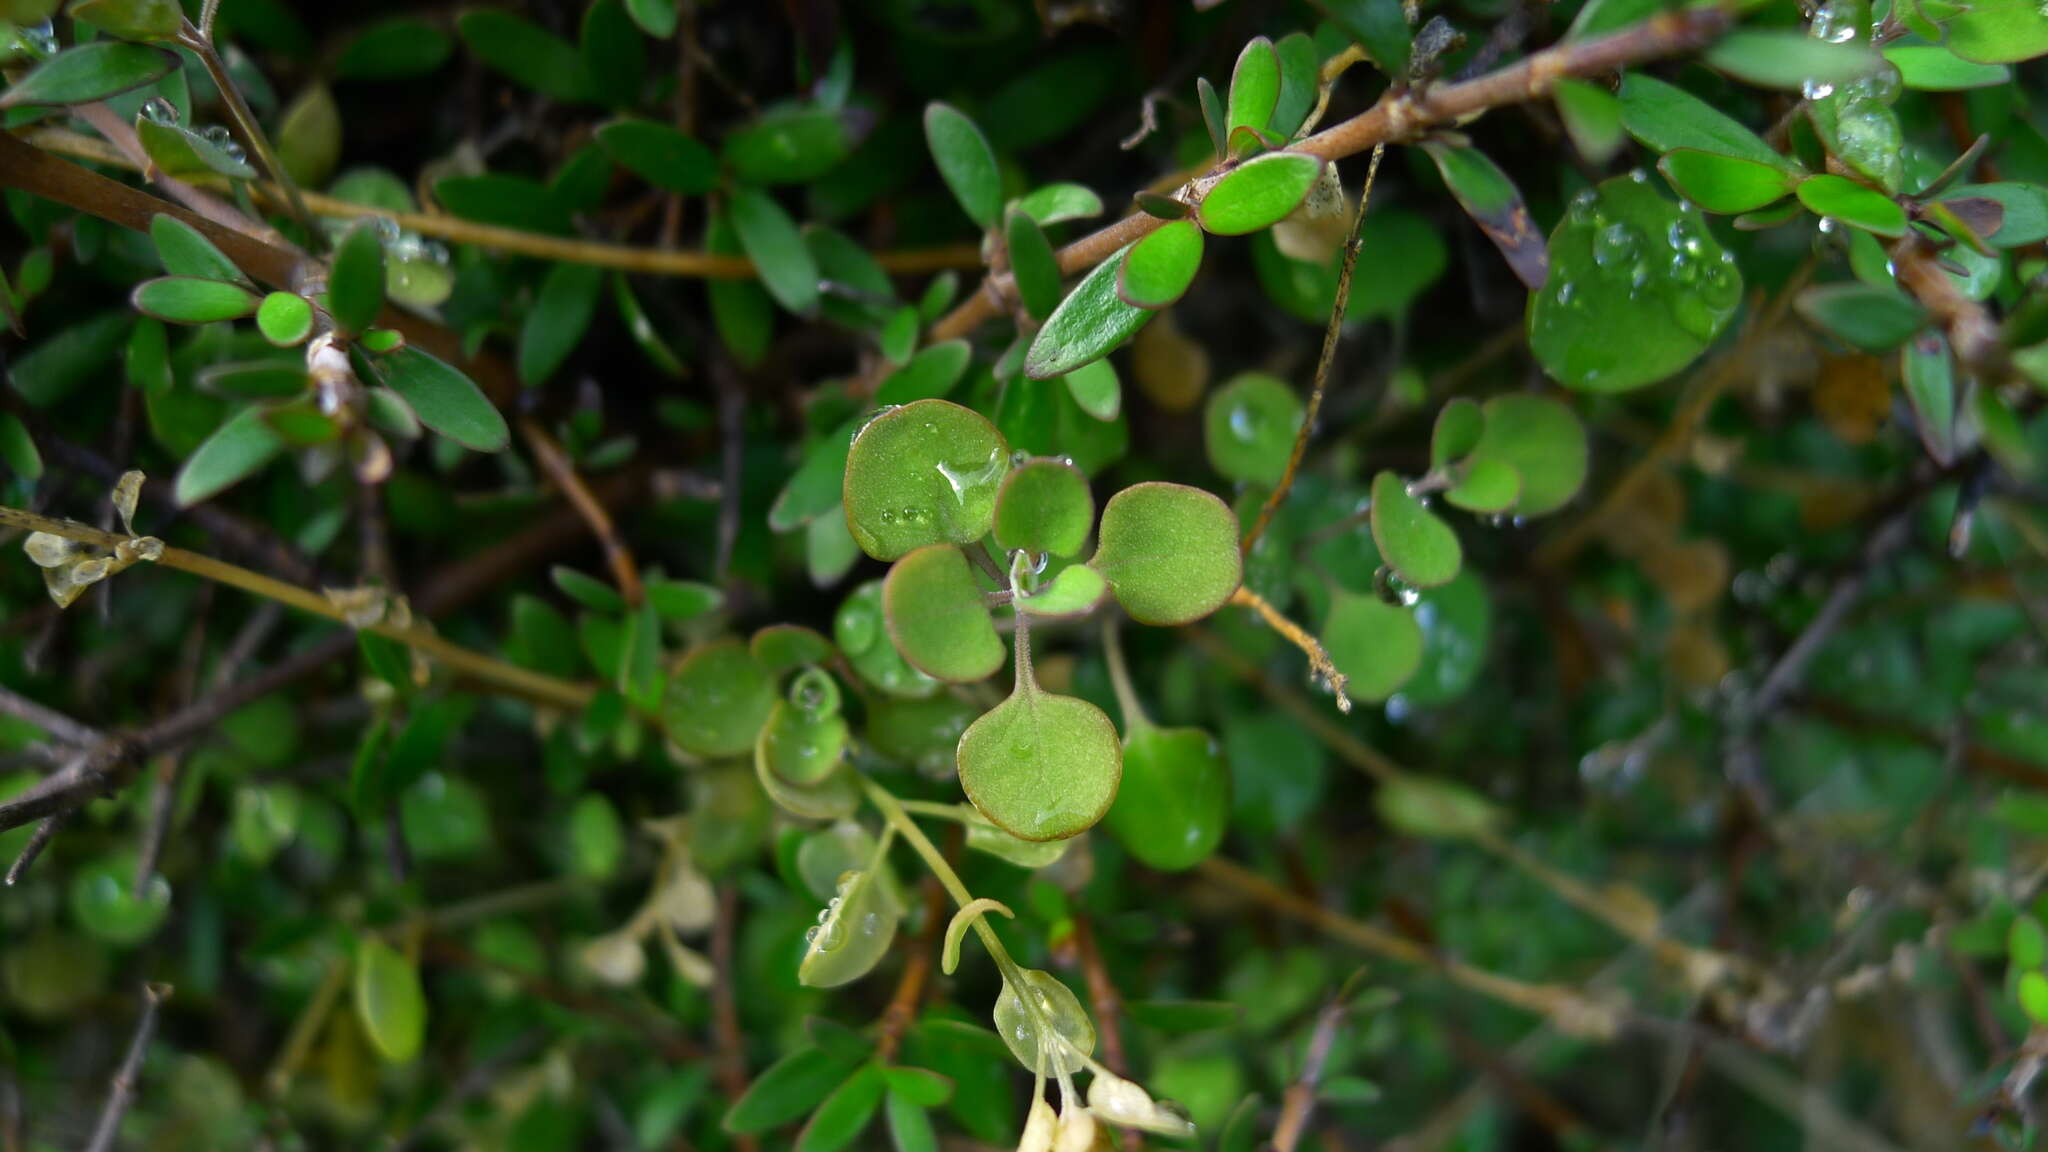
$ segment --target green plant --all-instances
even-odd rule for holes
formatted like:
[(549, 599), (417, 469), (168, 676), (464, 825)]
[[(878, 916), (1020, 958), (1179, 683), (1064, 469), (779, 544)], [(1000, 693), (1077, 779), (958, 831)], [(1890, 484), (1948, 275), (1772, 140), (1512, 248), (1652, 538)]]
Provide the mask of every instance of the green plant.
[[(1689, 1124), (1727, 1146), (1891, 1147), (2037, 1144), (2029, 1100), (2046, 1036), (2040, 651), (2048, 159), (2026, 63), (2048, 53), (2048, 16), (2026, 3), (1418, 5), (1385, 0), (1146, 9), (1170, 37), (1119, 40), (1112, 4), (709, 6), (660, 0), (343, 14), (250, 0), (0, 0), (0, 186), (7, 188), (0, 524), (31, 561), (0, 569), (0, 838), (13, 862), (0, 912), (0, 1100), (29, 1100), (28, 1147), (77, 1099), (68, 1048), (131, 1028), (114, 973), (145, 990), (91, 1146), (584, 1145), (936, 1149), (941, 1133), (1042, 1152), (1146, 1140), (1293, 1151), (1322, 1123), (1362, 1141), (1436, 1147), (1623, 1145)], [(1101, 195), (1162, 169), (1119, 216)], [(1867, 1007), (1880, 991), (1919, 1023), (1899, 1030)], [(262, 1050), (218, 1038), (239, 1017)]]

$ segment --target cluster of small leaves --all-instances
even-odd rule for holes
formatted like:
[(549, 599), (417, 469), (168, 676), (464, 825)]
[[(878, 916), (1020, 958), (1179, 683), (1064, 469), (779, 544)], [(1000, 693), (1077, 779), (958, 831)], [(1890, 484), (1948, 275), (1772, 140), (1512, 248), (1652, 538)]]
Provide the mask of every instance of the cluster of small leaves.
[[(1114, 1125), (1250, 1149), (1302, 1083), (1323, 1114), (1381, 1137), (1425, 1121), (1511, 1020), (1418, 978), (1372, 1016), (1325, 951), (1217, 899), (1200, 867), (1226, 852), (1395, 923), (1439, 969), (1576, 981), (1614, 954), (1597, 928), (1549, 911), (1556, 895), (1635, 925), (1727, 861), (1744, 884), (1726, 917), (1811, 972), (1880, 934), (1904, 958), (1814, 990), (1880, 983), (1946, 1005), (1945, 964), (1967, 965), (1974, 1026), (2026, 1038), (1984, 1059), (2015, 1083), (2048, 1026), (2048, 941), (2029, 860), (2048, 812), (2024, 790), (1980, 803), (1962, 769), (2048, 764), (2029, 596), (2048, 377), (2048, 139), (2032, 123), (2022, 64), (2048, 52), (2048, 15), (2023, 2), (1763, 5), (1686, 60), (1528, 80), (1530, 134), (1491, 118), (1423, 124), (1392, 139), (1341, 288), (1358, 199), (1319, 124), (1375, 91), (1414, 114), (1449, 77), (1511, 60), (1530, 28), (1466, 6), (1343, 0), (1268, 15), (1310, 26), (1219, 47), (1205, 15), (1175, 14), (1209, 79), (1142, 94), (1122, 49), (1040, 38), (1112, 14), (1101, 5), (848, 6), (832, 19), (653, 0), (372, 17), (319, 48), (289, 5), (230, 0), (217, 13), (145, 0), (0, 0), (5, 126), (58, 146), (109, 124), (132, 131), (142, 181), (189, 182), (260, 232), (166, 209), (139, 235), (24, 194), (6, 205), (30, 245), (0, 276), (0, 324), (31, 335), (0, 408), (0, 495), (19, 507), (65, 509), (80, 438), (129, 396), (108, 452), (162, 463), (180, 509), (241, 513), (165, 530), (295, 567), (355, 629), (356, 675), (258, 698), (70, 824), (0, 918), (0, 1042), (40, 1102), (75, 1074), (47, 1039), (106, 1003), (110, 969), (179, 972), (194, 1008), (150, 1066), (131, 1128), (161, 1146), (239, 1146), (267, 1129), (552, 1150), (627, 1123), (638, 1147), (790, 1133), (797, 1149), (938, 1148), (942, 1127), (1034, 1151), (1094, 1145)], [(120, 550), (29, 536), (36, 575), (3, 574), (8, 680), (42, 687), (49, 640), (82, 648), (74, 697), (131, 721), (321, 640), (159, 574), (90, 619), (79, 598), (163, 542), (133, 535), (136, 473), (116, 487)], [(441, 631), (558, 694), (544, 705), (484, 698), (461, 667), (437, 671), (402, 595), (474, 591), (476, 567), (414, 582), (413, 564), (528, 564), (590, 528), (614, 577), (571, 566)], [(1143, 98), (1146, 159), (1181, 174), (1096, 247), (1103, 192), (1028, 171), (1091, 172), (1090, 135), (1120, 134)], [(1875, 606), (1844, 621), (1821, 583), (1900, 479), (1933, 492), (1907, 561), (1853, 578)], [(1561, 13), (1563, 48), (1675, 21), (1650, 0), (1591, 0)], [(1755, 734), (1748, 694), (1786, 646), (1811, 663), (1800, 705)], [(1704, 996), (1701, 1019), (1789, 1049), (1808, 1018)], [(40, 733), (0, 719), (0, 798), (39, 785)], [(1828, 844), (1894, 889), (1881, 924), (1804, 850)], [(209, 1017), (248, 1008), (280, 1050), (197, 1055)], [(1372, 708), (1348, 719), (1287, 687), (1304, 664), (1293, 641)], [(464, 127), (378, 124), (375, 101), (438, 103), (462, 88)], [(987, 269), (974, 290), (951, 270), (918, 282), (875, 248), (959, 241), (909, 256)], [(357, 156), (419, 133), (441, 150), (415, 174)], [(1886, 832), (1941, 889), (1866, 857), (1872, 831)], [(148, 869), (130, 831), (160, 809), (173, 839)], [(259, 287), (249, 253), (284, 236), (290, 275)], [(591, 491), (654, 493), (648, 508), (591, 516)], [(701, 290), (630, 272), (644, 255), (706, 278)], [(1325, 745), (1375, 776), (1370, 794), (1333, 781)], [(1665, 1096), (1608, 1067), (1588, 1094)], [(539, 522), (557, 491), (581, 512), (566, 534)], [(768, 59), (793, 64), (795, 94), (754, 83)], [(1062, 1100), (1018, 1106), (1019, 1067)], [(1604, 468), (1621, 479), (1597, 508), (1579, 497)], [(522, 460), (505, 414), (544, 430)], [(1460, 1135), (1501, 1147), (1492, 1108)], [(235, 106), (276, 138), (274, 165)], [(1337, 368), (1311, 370), (1328, 325)]]

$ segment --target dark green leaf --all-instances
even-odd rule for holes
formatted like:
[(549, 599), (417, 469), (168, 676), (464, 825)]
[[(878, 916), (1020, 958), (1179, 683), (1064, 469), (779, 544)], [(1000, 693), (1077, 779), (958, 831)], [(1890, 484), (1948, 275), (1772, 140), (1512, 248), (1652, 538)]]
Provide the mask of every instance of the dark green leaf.
[(1688, 148), (1793, 170), (1793, 162), (1771, 149), (1762, 138), (1710, 104), (1677, 87), (1637, 72), (1625, 75), (1619, 93), (1625, 130), (1645, 145), (1660, 152)]
[(729, 205), (731, 224), (743, 249), (754, 264), (763, 286), (784, 308), (800, 315), (808, 315), (817, 308), (819, 277), (817, 267), (792, 218), (770, 195), (750, 187), (735, 190)]
[(0, 95), (0, 109), (31, 105), (67, 105), (93, 102), (155, 82), (176, 67), (176, 57), (163, 49), (120, 41), (97, 41), (73, 46), (40, 64)]
[(328, 281), (327, 307), (343, 335), (355, 335), (374, 325), (383, 305), (385, 282), (384, 250), (380, 234), (373, 220), (363, 219), (352, 225), (337, 245)]
[(404, 16), (386, 18), (365, 29), (344, 47), (334, 63), (334, 75), (341, 79), (380, 80), (424, 75), (440, 68), (453, 50), (452, 40), (442, 28), (432, 23)]
[(1034, 338), (1026, 358), (1025, 373), (1030, 379), (1043, 380), (1061, 376), (1108, 354), (1145, 324), (1154, 313), (1125, 303), (1116, 290), (1123, 254), (1122, 250), (1102, 262), (1067, 295)]
[(978, 127), (964, 114), (944, 103), (934, 102), (925, 108), (924, 125), (927, 142), (943, 179), (971, 220), (984, 230), (995, 227), (1001, 212), (1001, 180), (993, 152)]
[(476, 8), (462, 13), (457, 19), (457, 30), (468, 47), (487, 65), (520, 85), (555, 100), (574, 103), (592, 100), (592, 83), (576, 47), (512, 12), (496, 8)]
[(517, 360), (518, 376), (524, 385), (535, 386), (551, 378), (588, 332), (602, 282), (602, 269), (588, 264), (560, 263), (550, 266), (521, 329)]
[(765, 1069), (726, 1114), (722, 1126), (732, 1134), (761, 1132), (781, 1125), (806, 1114), (849, 1077), (856, 1064), (816, 1048), (806, 1048), (788, 1055)]
[(1903, 346), (1926, 321), (1926, 314), (1920, 306), (1900, 292), (1855, 283), (1825, 285), (1807, 289), (1797, 300), (1797, 309), (1807, 320), (1856, 349), (1876, 353)]
[(640, 119), (622, 119), (600, 126), (595, 133), (598, 142), (612, 159), (658, 187), (684, 195), (700, 195), (711, 190), (717, 183), (717, 159), (707, 147), (672, 126)]
[(249, 279), (234, 263), (194, 227), (175, 217), (165, 214), (152, 217), (150, 227), (151, 238), (166, 272), (173, 276), (215, 280), (250, 285)]
[(426, 427), (460, 444), (478, 451), (493, 452), (502, 450), (509, 443), (509, 429), (503, 417), (468, 376), (452, 366), (408, 344), (378, 359), (377, 365), (385, 383), (406, 400)]

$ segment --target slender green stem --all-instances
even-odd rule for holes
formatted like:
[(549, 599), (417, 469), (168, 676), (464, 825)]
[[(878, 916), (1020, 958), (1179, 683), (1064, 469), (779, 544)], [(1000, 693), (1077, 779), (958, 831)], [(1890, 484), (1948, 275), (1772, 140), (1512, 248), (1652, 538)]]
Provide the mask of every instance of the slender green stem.
[(948, 820), (963, 824), (977, 823), (977, 818), (960, 805), (929, 801), (907, 800), (898, 799), (898, 803), (905, 811), (913, 814)]
[[(904, 838), (924, 861), (958, 907), (965, 908), (975, 898), (942, 854), (911, 818), (902, 801), (868, 777), (857, 773), (856, 778), (868, 799), (882, 815), (887, 824)], [(973, 926), (1004, 979), (1029, 1014), (1040, 1037), (1057, 1035), (1040, 1015), (1034, 998), (1028, 995), (1021, 967), (1012, 959), (985, 917), (976, 917)]]
[(211, 34), (211, 17), (214, 4), (209, 4), (199, 27), (188, 21), (177, 42), (196, 54), (208, 71), (240, 132), (272, 180), (283, 190), (295, 218), (306, 231), (308, 244), (317, 252), (323, 245), (323, 238), (295, 183), (278, 158), (261, 126), (235, 84), (215, 46)]
[(1103, 623), (1103, 638), (1105, 658), (1114, 693), (1123, 717), (1126, 737), (1137, 730), (1151, 727), (1152, 723), (1134, 690), (1121, 644), (1119, 621), (1113, 616), (1105, 616)]

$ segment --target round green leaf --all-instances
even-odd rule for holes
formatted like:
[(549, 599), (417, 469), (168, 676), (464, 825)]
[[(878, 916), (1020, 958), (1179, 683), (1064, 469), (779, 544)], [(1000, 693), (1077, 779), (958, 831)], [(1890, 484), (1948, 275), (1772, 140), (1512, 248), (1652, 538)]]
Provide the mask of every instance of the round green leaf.
[(993, 152), (979, 128), (965, 115), (947, 104), (935, 101), (927, 106), (924, 116), (926, 139), (943, 179), (970, 218), (983, 230), (994, 227), (1000, 216), (1002, 196), (1000, 175)]
[(770, 676), (777, 676), (804, 665), (822, 664), (831, 658), (832, 643), (812, 628), (791, 624), (773, 624), (755, 633), (749, 642), (750, 652), (759, 666)]
[(2007, 942), (2008, 960), (2013, 967), (2023, 969), (2040, 968), (2048, 964), (2048, 931), (2036, 917), (2022, 914), (2014, 917), (2008, 929)]
[(940, 683), (907, 664), (887, 635), (883, 607), (883, 580), (871, 580), (856, 587), (841, 604), (834, 621), (834, 639), (859, 678), (889, 696), (904, 698), (928, 698), (939, 690)]
[(1196, 209), (1203, 230), (1220, 235), (1243, 235), (1268, 227), (1294, 212), (1322, 172), (1323, 160), (1307, 153), (1277, 152), (1250, 159), (1223, 175), (1205, 191)]
[(371, 1042), (386, 1062), (405, 1063), (418, 1055), (424, 1035), (427, 1007), (416, 966), (376, 936), (365, 936), (356, 949), (354, 981), (354, 1001), (358, 1019)]
[(1079, 698), (1047, 694), (1028, 681), (1028, 667), (1016, 691), (968, 727), (961, 737), (956, 754), (960, 781), (968, 798), (992, 823), (1022, 840), (1040, 841), (1067, 838), (1082, 832), (1102, 818), (1116, 795), (1121, 766), (1121, 750), (1114, 726), (1100, 709)]
[(798, 969), (798, 980), (807, 987), (837, 987), (867, 974), (886, 955), (902, 915), (874, 871), (858, 870), (843, 874), (817, 925), (806, 931), (806, 948)]
[(351, 226), (338, 243), (329, 274), (326, 304), (338, 327), (346, 336), (361, 332), (374, 325), (382, 306), (385, 283), (384, 252), (382, 240), (374, 220), (365, 217)]
[(761, 790), (777, 808), (802, 820), (840, 820), (852, 815), (861, 807), (861, 791), (852, 773), (833, 771), (815, 784), (796, 784), (778, 775), (771, 769), (768, 756), (763, 749), (768, 729), (764, 729), (764, 738), (756, 747), (755, 776)]
[(1751, 211), (1776, 202), (1794, 187), (1795, 178), (1781, 167), (1739, 157), (1723, 155), (1688, 148), (1675, 150), (1665, 155), (1659, 163), (1659, 168), (1677, 191), (1706, 211), (1719, 214), (1734, 214)]
[(225, 282), (182, 277), (164, 277), (143, 282), (132, 291), (131, 301), (136, 310), (146, 315), (171, 323), (202, 324), (239, 319), (253, 313), (258, 305), (258, 296), (239, 285)]
[(1305, 416), (1304, 406), (1291, 387), (1276, 377), (1255, 371), (1239, 374), (1210, 395), (1205, 406), (1204, 431), (1208, 458), (1219, 474), (1233, 481), (1271, 486), (1277, 485), (1283, 476)]
[(1154, 312), (1127, 304), (1118, 293), (1117, 285), (1123, 252), (1119, 251), (1098, 265), (1061, 301), (1034, 338), (1025, 358), (1025, 374), (1032, 379), (1050, 379), (1070, 372), (1109, 353), (1146, 323)]
[(996, 633), (982, 591), (959, 547), (941, 544), (916, 549), (896, 561), (883, 583), (884, 618), (892, 641), (908, 663), (938, 680), (963, 683), (985, 679), (1002, 667), (1007, 651)]
[(1531, 294), (1527, 322), (1531, 347), (1547, 373), (1568, 387), (1591, 391), (1625, 391), (1661, 380), (1691, 363), (1721, 331), (1740, 303), (1742, 283), (1733, 259), (1707, 231), (1698, 209), (1666, 200), (1638, 174), (1611, 179), (1580, 195), (1549, 240), (1550, 276), (1544, 288)]
[(796, 871), (805, 888), (819, 901), (830, 900), (837, 892), (840, 879), (845, 873), (865, 868), (875, 854), (876, 838), (864, 826), (852, 820), (842, 820), (804, 836), (798, 847), (795, 859)]
[(1423, 634), (1413, 615), (1403, 607), (1388, 604), (1373, 596), (1339, 591), (1333, 594), (1331, 608), (1320, 638), (1332, 660), (1347, 678), (1347, 692), (1355, 699), (1374, 702), (1385, 700), (1402, 686), (1415, 671), (1422, 657)]
[(1053, 579), (1030, 594), (1018, 598), (1013, 602), (1019, 610), (1034, 616), (1054, 618), (1076, 616), (1090, 612), (1108, 592), (1108, 582), (1092, 568), (1080, 563), (1063, 568)]
[(1409, 491), (1406, 482), (1389, 470), (1377, 474), (1371, 486), (1370, 522), (1374, 540), (1386, 562), (1403, 578), (1417, 588), (1439, 586), (1455, 577), (1462, 563), (1462, 553), (1456, 534)]
[(996, 494), (1009, 466), (1009, 448), (1001, 433), (976, 411), (933, 398), (886, 411), (860, 429), (848, 454), (842, 489), (847, 527), (863, 550), (878, 560), (895, 560), (915, 548), (934, 543), (966, 544), (979, 540), (991, 527)]
[(1033, 458), (1013, 467), (999, 489), (992, 527), (998, 545), (1007, 550), (1018, 549), (1064, 557), (1076, 555), (1084, 545), (1094, 519), (1094, 503), (1087, 478), (1074, 466), (1059, 459)]
[(1513, 510), (1527, 516), (1546, 515), (1564, 505), (1581, 488), (1587, 473), (1587, 449), (1585, 429), (1571, 409), (1559, 400), (1539, 395), (1512, 393), (1490, 398), (1484, 406), (1485, 428), (1471, 454), (1473, 460), (1496, 459), (1513, 468), (1520, 478), (1519, 495)]
[(1456, 480), (1444, 493), (1446, 502), (1465, 511), (1486, 514), (1503, 513), (1514, 507), (1521, 494), (1521, 477), (1512, 466), (1495, 457), (1477, 457), (1458, 466), (1455, 471)]
[(1226, 603), (1242, 579), (1238, 521), (1229, 507), (1211, 493), (1182, 485), (1149, 481), (1125, 489), (1111, 498), (1102, 515), (1098, 550), (1089, 564), (1104, 576), (1119, 602), (1135, 621), (1157, 625), (1183, 624), (1208, 616)]
[(311, 303), (297, 294), (282, 291), (268, 293), (258, 306), (256, 317), (257, 326), (267, 340), (281, 347), (297, 346), (309, 338), (312, 332), (314, 317)]
[(1149, 309), (1160, 309), (1177, 302), (1191, 283), (1200, 266), (1204, 246), (1203, 233), (1190, 219), (1170, 221), (1126, 249), (1119, 270), (1117, 291), (1120, 298), (1132, 306)]
[(120, 946), (134, 945), (153, 935), (167, 918), (172, 889), (160, 874), (152, 873), (138, 898), (133, 888), (138, 859), (133, 852), (118, 852), (80, 869), (71, 877), (69, 897), (72, 916), (82, 930), (96, 939)]
[(1411, 612), (1423, 635), (1423, 648), (1419, 666), (1401, 687), (1403, 698), (1420, 707), (1443, 703), (1463, 695), (1484, 666), (1490, 638), (1491, 608), (1485, 588), (1469, 566), (1449, 583), (1422, 592)]
[(1220, 743), (1210, 733), (1194, 728), (1160, 728), (1148, 724), (1132, 726), (1124, 745), (1123, 773), (1117, 797), (1105, 819), (1105, 825), (1135, 858), (1154, 870), (1175, 871), (1193, 867), (1214, 852), (1227, 829), (1230, 804), (1229, 770)]
[[(1084, 1068), (1083, 1058), (1093, 1054), (1096, 1036), (1092, 1021), (1073, 992), (1046, 971), (1033, 969), (1023, 971), (1024, 989), (1015, 988), (1006, 982), (993, 1011), (996, 1030), (1017, 1060), (1026, 1068), (1037, 1072), (1041, 1067), (1048, 1074), (1071, 1074)], [(1039, 1035), (1021, 997), (1031, 995), (1040, 1019), (1064, 1042), (1041, 1056)]]
[[(849, 754), (849, 732), (847, 723), (837, 710), (837, 690), (825, 672), (813, 668), (798, 676), (787, 698), (776, 702), (761, 728), (756, 744), (756, 756), (769, 773), (793, 785), (804, 787), (817, 786), (838, 771)], [(807, 683), (822, 683), (826, 688), (807, 687)], [(820, 696), (829, 696), (829, 703), (821, 702)]]
[(105, 40), (75, 45), (41, 63), (0, 95), (0, 108), (39, 105), (67, 105), (96, 101), (152, 83), (170, 73), (177, 63), (177, 57), (161, 49), (128, 42)]
[(754, 661), (745, 643), (733, 637), (707, 643), (690, 652), (674, 669), (662, 707), (665, 732), (675, 744), (691, 754), (707, 758), (737, 756), (752, 748), (776, 701), (774, 685)]
[(1432, 470), (1444, 468), (1470, 453), (1477, 446), (1484, 427), (1484, 416), (1478, 404), (1468, 399), (1460, 398), (1449, 401), (1440, 411), (1432, 430), (1430, 463)]
[(1799, 183), (1796, 191), (1800, 201), (1809, 211), (1882, 236), (1896, 237), (1904, 235), (1907, 221), (1905, 210), (1889, 196), (1840, 175), (1824, 174), (1809, 177)]

